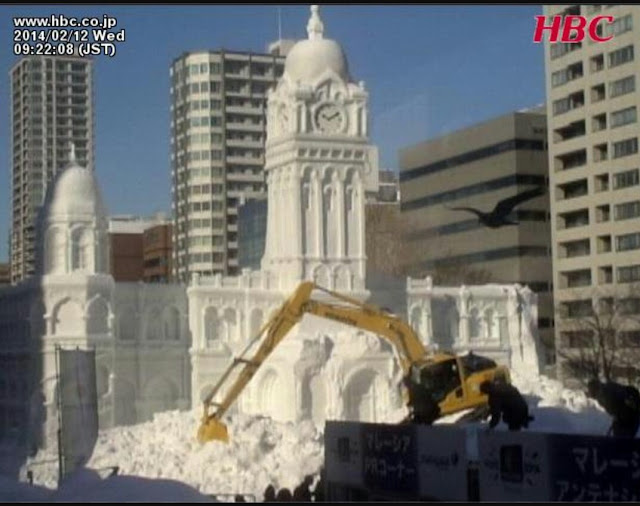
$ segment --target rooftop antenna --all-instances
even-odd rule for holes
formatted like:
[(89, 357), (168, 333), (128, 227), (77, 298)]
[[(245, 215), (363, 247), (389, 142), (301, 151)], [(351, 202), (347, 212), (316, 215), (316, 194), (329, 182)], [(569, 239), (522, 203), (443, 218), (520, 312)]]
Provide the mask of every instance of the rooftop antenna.
[(282, 33), (281, 14), (281, 7), (279, 6), (277, 7), (278, 25), (278, 40), (282, 40)]

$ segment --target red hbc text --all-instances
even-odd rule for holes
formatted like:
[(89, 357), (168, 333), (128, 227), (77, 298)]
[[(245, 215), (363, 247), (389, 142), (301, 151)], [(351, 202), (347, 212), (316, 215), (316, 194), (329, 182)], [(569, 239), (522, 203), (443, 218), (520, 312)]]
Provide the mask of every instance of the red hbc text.
[(553, 43), (558, 42), (575, 43), (582, 42), (586, 35), (595, 42), (605, 42), (613, 38), (613, 35), (605, 37), (598, 35), (598, 23), (603, 22), (610, 24), (613, 23), (614, 17), (602, 15), (593, 17), (589, 22), (586, 16), (578, 15), (556, 15), (551, 18), (551, 24), (547, 24), (547, 16), (535, 16), (536, 22), (533, 41), (537, 43), (542, 42), (544, 32), (549, 31), (549, 42)]

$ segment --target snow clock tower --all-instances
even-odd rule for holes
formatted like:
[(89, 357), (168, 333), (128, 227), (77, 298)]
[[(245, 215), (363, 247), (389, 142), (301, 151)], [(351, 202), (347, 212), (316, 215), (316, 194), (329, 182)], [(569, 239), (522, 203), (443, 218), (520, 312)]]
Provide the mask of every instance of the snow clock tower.
[(269, 92), (265, 166), (268, 188), (268, 213), (265, 251), (261, 269), (273, 272), (278, 277), (281, 290), (290, 291), (302, 280), (312, 280), (323, 287), (366, 297), (365, 213), (365, 190), (377, 188), (378, 160), (377, 148), (368, 142), (368, 95), (362, 82), (356, 84), (351, 80), (345, 55), (339, 43), (324, 37), (324, 28), (317, 5), (313, 5), (307, 26), (308, 38), (297, 43), (288, 54), (283, 75), (274, 90)]

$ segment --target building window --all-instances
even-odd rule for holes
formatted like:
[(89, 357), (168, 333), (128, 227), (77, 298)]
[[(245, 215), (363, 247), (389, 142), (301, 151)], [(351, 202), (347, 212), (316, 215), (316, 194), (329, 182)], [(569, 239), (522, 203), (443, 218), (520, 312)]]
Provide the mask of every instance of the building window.
[(606, 94), (605, 89), (605, 85), (606, 84), (602, 83), (600, 84), (592, 87), (591, 90), (591, 101), (592, 103), (596, 103), (605, 99)]
[(561, 170), (566, 170), (571, 169), (585, 165), (587, 161), (587, 156), (586, 149), (582, 149), (575, 151), (571, 152), (562, 154), (555, 157), (555, 167), (556, 171)]
[(561, 332), (562, 342), (562, 346), (568, 348), (588, 348), (592, 347), (593, 332), (589, 330), (582, 330), (578, 331), (565, 331)]
[(600, 223), (602, 222), (606, 222), (610, 220), (610, 206), (609, 204), (605, 204), (596, 207), (596, 222)]
[(599, 267), (598, 272), (598, 280), (599, 284), (609, 284), (613, 282), (613, 271), (612, 266), (605, 266), (603, 267)]
[(563, 220), (564, 228), (572, 228), (589, 225), (589, 218), (588, 209), (583, 209), (581, 210), (575, 211), (562, 214), (559, 215), (560, 219)]
[(565, 287), (568, 288), (582, 287), (591, 285), (591, 269), (584, 269), (575, 271), (563, 272), (562, 274), (564, 278), (565, 282)]
[(606, 113), (602, 113), (592, 117), (592, 128), (593, 132), (601, 131), (602, 130), (606, 129), (607, 125), (606, 117), (607, 119)]
[(633, 45), (630, 45), (623, 48), (613, 51), (609, 53), (609, 66), (610, 68), (618, 66), (628, 62), (633, 61), (634, 57), (634, 52)]
[(620, 220), (631, 219), (640, 216), (640, 201), (634, 201), (621, 204), (615, 205), (615, 219)]
[(582, 317), (591, 316), (593, 313), (593, 307), (592, 302), (589, 298), (584, 300), (580, 300), (570, 301), (563, 303), (564, 308), (566, 312), (567, 317), (573, 318), (574, 317)]
[(640, 330), (635, 330), (631, 331), (620, 331), (618, 334), (619, 341), (621, 346), (626, 347), (640, 347)]
[(617, 270), (618, 283), (624, 283), (640, 281), (640, 265), (634, 265), (630, 266), (619, 267)]
[(603, 54), (599, 54), (590, 58), (590, 69), (591, 73), (594, 73), (600, 71), (604, 69), (604, 56)]
[(571, 139), (577, 137), (585, 135), (586, 131), (585, 120), (581, 120), (576, 122), (573, 122), (563, 127), (554, 130), (554, 142), (559, 142)]
[(558, 43), (550, 45), (550, 58), (555, 59), (564, 55), (570, 52), (581, 49), (581, 41), (576, 43)]
[(635, 233), (621, 235), (616, 237), (616, 251), (626, 251), (640, 249), (640, 231)]
[(634, 154), (638, 152), (638, 138), (631, 138), (625, 140), (613, 143), (613, 158), (618, 158)]
[(589, 239), (584, 239), (580, 240), (572, 241), (561, 243), (561, 250), (564, 254), (564, 258), (569, 258), (590, 255), (590, 243)]
[(553, 102), (553, 114), (556, 115), (562, 114), (571, 110), (579, 108), (584, 105), (584, 91), (578, 91), (571, 94), (567, 97)]
[(604, 32), (607, 37), (612, 35), (616, 36), (626, 32), (632, 30), (632, 16), (633, 15), (629, 14), (623, 17), (615, 19), (613, 23), (605, 25)]
[(597, 247), (598, 253), (604, 253), (611, 252), (611, 236), (607, 235), (603, 235), (605, 236), (598, 236), (597, 241)]
[(599, 192), (603, 191), (607, 191), (609, 188), (609, 175), (607, 174), (599, 174), (601, 175), (596, 175), (594, 179), (595, 185), (595, 191)]
[(612, 129), (613, 128), (637, 122), (637, 111), (635, 106), (633, 106), (617, 111), (611, 113), (610, 125)]
[(640, 176), (638, 168), (614, 174), (614, 189), (620, 189), (638, 185), (640, 182)]
[(563, 199), (570, 199), (580, 197), (585, 195), (588, 193), (587, 180), (583, 179), (574, 181), (561, 185), (557, 186), (561, 190)]
[(603, 143), (598, 145), (594, 146), (593, 156), (594, 162), (598, 162), (603, 161), (608, 159), (608, 143)]
[(630, 93), (635, 91), (635, 76), (633, 75), (614, 81), (610, 82), (610, 96), (611, 98)]

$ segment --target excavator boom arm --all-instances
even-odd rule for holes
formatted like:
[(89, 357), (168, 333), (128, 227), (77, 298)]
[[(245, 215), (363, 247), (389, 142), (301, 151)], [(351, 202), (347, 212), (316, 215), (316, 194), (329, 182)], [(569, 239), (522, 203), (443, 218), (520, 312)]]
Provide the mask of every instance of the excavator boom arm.
[[(412, 364), (418, 362), (426, 356), (426, 350), (410, 326), (400, 319), (373, 306), (317, 286), (310, 282), (304, 282), (282, 306), (276, 315), (262, 327), (258, 334), (245, 349), (239, 358), (234, 359), (210, 393), (204, 400), (204, 416), (198, 435), (199, 440), (203, 442), (215, 439), (227, 441), (228, 437), (226, 428), (220, 420), (252, 378), (257, 370), (293, 327), (301, 320), (305, 313), (311, 314), (373, 332), (388, 340), (397, 349), (403, 371), (407, 372)], [(239, 366), (243, 367), (220, 403), (213, 401), (235, 369)], [(339, 304), (311, 300), (311, 296), (314, 289), (327, 293), (333, 298), (344, 302)], [(251, 358), (247, 360), (243, 357), (262, 338), (262, 342)], [(212, 414), (208, 414), (211, 405), (218, 409)]]

